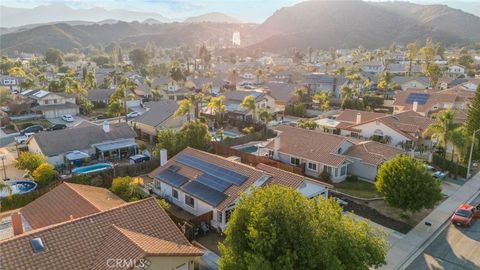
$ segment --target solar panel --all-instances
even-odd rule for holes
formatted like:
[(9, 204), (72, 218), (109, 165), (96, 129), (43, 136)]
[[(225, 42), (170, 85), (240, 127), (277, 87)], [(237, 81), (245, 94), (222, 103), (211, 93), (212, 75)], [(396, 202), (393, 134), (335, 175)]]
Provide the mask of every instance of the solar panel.
[(219, 178), (209, 174), (205, 173), (202, 174), (202, 175), (198, 177), (196, 181), (197, 181), (205, 185), (221, 192), (223, 192), (233, 184), (229, 182), (227, 182)]
[(176, 157), (176, 161), (188, 166), (209, 174), (214, 175), (222, 180), (229, 182), (236, 185), (241, 185), (248, 177), (244, 175), (238, 173), (204, 161), (198, 158), (186, 155), (181, 155)]
[(156, 178), (157, 178), (168, 184), (178, 188), (188, 181), (188, 178), (184, 176), (174, 172), (171, 172), (171, 171), (167, 169), (159, 173)]
[(228, 196), (221, 192), (207, 186), (197, 181), (191, 181), (181, 188), (184, 191), (194, 196), (199, 199), (208, 203), (214, 206), (216, 206), (226, 199), (227, 197)]
[(419, 105), (421, 105), (425, 104), (428, 100), (430, 96), (429, 94), (421, 93), (410, 93), (407, 98), (407, 103), (412, 104), (413, 104), (413, 102), (417, 101)]

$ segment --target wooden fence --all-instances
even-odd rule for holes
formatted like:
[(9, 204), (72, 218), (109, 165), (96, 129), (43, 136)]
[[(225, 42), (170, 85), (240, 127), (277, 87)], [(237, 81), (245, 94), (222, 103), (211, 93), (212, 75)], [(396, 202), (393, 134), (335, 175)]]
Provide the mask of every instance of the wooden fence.
[(247, 153), (216, 142), (212, 142), (212, 146), (214, 153), (225, 157), (234, 156), (241, 158), (241, 162), (252, 166), (256, 166), (257, 164), (262, 163), (274, 167), (287, 171), (298, 174), (303, 175), (304, 173), (304, 167), (298, 167), (286, 164), (283, 163), (264, 156), (259, 156)]

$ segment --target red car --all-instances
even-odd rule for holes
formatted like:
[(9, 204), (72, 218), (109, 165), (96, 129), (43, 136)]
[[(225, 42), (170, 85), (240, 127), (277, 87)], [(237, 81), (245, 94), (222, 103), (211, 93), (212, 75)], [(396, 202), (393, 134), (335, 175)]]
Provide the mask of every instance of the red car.
[(462, 204), (453, 214), (451, 218), (451, 222), (456, 225), (461, 226), (470, 226), (472, 223), (474, 219), (475, 211), (475, 207), (471, 205), (467, 204)]

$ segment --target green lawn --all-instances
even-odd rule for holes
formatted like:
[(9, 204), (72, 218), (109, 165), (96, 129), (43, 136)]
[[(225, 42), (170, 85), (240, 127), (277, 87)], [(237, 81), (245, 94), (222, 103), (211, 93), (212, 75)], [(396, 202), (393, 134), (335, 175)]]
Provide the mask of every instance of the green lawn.
[(380, 196), (376, 190), (376, 188), (374, 184), (364, 181), (359, 180), (355, 181), (345, 181), (341, 183), (335, 184), (334, 185), (334, 189), (339, 191), (356, 197), (365, 198), (371, 198), (380, 197)]

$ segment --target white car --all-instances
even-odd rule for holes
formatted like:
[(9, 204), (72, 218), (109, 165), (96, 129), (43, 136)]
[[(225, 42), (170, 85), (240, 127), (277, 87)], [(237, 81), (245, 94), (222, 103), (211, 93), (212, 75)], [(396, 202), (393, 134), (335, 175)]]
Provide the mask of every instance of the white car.
[(63, 120), (67, 122), (74, 122), (74, 117), (72, 115), (68, 114), (67, 115), (63, 115), (62, 117), (62, 121)]
[(29, 138), (36, 133), (24, 133), (26, 134), (22, 136), (18, 136), (14, 138), (14, 141), (18, 144), (24, 144), (28, 139)]
[(127, 114), (127, 118), (133, 118), (137, 117), (141, 115), (141, 113), (136, 111), (132, 111), (134, 112), (131, 112)]

